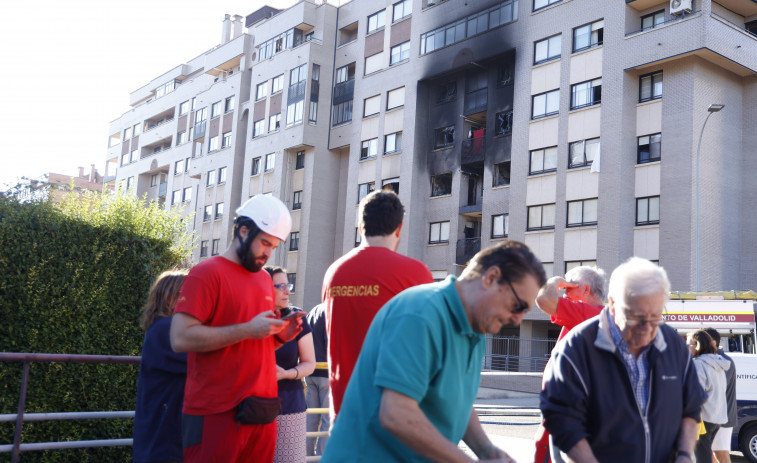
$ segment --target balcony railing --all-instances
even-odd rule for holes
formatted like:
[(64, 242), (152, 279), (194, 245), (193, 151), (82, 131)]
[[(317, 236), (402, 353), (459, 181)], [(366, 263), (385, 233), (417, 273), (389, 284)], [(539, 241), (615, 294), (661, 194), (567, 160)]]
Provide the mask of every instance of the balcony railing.
[(481, 237), (475, 238), (465, 238), (457, 241), (456, 252), (456, 258), (455, 263), (458, 265), (465, 265), (481, 248)]
[(148, 132), (167, 123), (171, 122), (175, 119), (172, 116), (171, 118), (165, 119), (162, 120), (157, 123), (151, 123), (150, 121), (146, 121), (146, 126), (144, 130), (144, 132)]
[(483, 161), (485, 156), (486, 149), (485, 136), (480, 136), (464, 140), (463, 139), (461, 153), (461, 160), (462, 164)]
[(304, 99), (306, 83), (306, 81), (302, 81), (290, 86), (288, 90), (287, 97), (287, 104), (291, 104), (300, 101)]
[(195, 124), (194, 126), (194, 130), (193, 141), (195, 141), (204, 139), (206, 132), (206, 121), (202, 121), (200, 122)]
[(344, 82), (336, 84), (334, 87), (333, 98), (333, 104), (336, 105), (353, 99), (354, 93), (354, 88), (355, 80), (351, 79)]
[(642, 32), (650, 30), (661, 27), (667, 24), (673, 23), (681, 20), (690, 18), (701, 13), (701, 9), (699, 10), (695, 10), (690, 13), (682, 13), (681, 16), (673, 16), (660, 23), (654, 25), (649, 27), (636, 30), (629, 32), (625, 34), (626, 37)]
[(488, 97), (488, 88), (484, 88), (465, 94), (464, 114), (468, 115), (484, 111), (487, 109)]

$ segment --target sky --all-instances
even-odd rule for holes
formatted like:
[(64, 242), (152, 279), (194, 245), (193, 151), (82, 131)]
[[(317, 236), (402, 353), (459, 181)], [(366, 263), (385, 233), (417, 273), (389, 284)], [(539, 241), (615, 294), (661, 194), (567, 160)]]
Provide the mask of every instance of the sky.
[(3, 70), (0, 76), (0, 137), (4, 142), (0, 149), (0, 186), (23, 176), (33, 178), (52, 172), (67, 175), (78, 175), (78, 167), (84, 167), (87, 175), (92, 164), (104, 175), (110, 123), (129, 109), (129, 95), (156, 77), (220, 44), (224, 14), (247, 16), (265, 4), (282, 9), (294, 4), (295, 0), (131, 0), (125, 2), (110, 0), (65, 0), (12, 1), (4, 0), (0, 5), (0, 60)]

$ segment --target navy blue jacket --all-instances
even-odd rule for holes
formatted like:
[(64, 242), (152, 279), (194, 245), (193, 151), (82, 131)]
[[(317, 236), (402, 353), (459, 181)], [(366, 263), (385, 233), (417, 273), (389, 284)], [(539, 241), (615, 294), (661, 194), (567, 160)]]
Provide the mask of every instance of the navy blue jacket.
[(547, 429), (560, 449), (566, 452), (585, 437), (599, 462), (666, 462), (675, 450), (676, 441), (682, 419), (687, 416), (699, 421), (701, 406), (705, 399), (689, 352), (683, 340), (674, 329), (664, 325), (660, 326), (648, 352), (650, 392), (646, 414), (642, 415), (637, 403), (625, 365), (611, 337), (609, 325), (612, 321), (607, 307), (599, 315), (574, 328), (553, 350), (551, 366), (545, 373), (545, 386), (540, 398), (540, 405)]
[(171, 317), (164, 317), (156, 320), (147, 330), (144, 341), (138, 381), (134, 424), (133, 447), (133, 459), (135, 463), (171, 461), (183, 461), (183, 454), (181, 436), (181, 418), (187, 367), (187, 353), (176, 353), (171, 349), (169, 336)]

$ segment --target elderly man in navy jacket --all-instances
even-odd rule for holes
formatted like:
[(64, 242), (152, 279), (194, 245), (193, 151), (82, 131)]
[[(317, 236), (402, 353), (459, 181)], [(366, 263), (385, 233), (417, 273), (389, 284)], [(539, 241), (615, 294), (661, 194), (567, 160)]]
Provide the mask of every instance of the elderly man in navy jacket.
[(551, 365), (545, 373), (545, 387), (541, 394), (541, 408), (547, 430), (552, 434), (555, 444), (575, 462), (664, 462), (691, 463), (701, 406), (705, 398), (689, 353), (683, 340), (673, 329), (664, 325), (662, 313), (671, 287), (665, 271), (651, 262), (638, 258), (632, 258), (613, 271), (609, 285), (608, 304), (598, 316), (576, 327), (553, 351)]

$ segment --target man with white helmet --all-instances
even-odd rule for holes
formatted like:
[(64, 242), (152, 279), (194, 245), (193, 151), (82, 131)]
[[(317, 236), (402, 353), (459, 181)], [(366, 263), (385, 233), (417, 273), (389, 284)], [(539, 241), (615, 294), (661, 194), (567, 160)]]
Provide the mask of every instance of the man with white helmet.
[(232, 243), (222, 255), (210, 258), (195, 266), (185, 278), (173, 318), (170, 334), (173, 349), (178, 352), (188, 352), (187, 377), (183, 409), (182, 432), (185, 462), (201, 462), (272, 461), (276, 443), (276, 429), (275, 418), (281, 408), (277, 396), (275, 349), (295, 336), (301, 330), (298, 316), (283, 322), (277, 318), (274, 307), (274, 289), (269, 273), (260, 271), (274, 250), (290, 234), (291, 218), (287, 207), (275, 197), (259, 195), (250, 199), (237, 209)]

